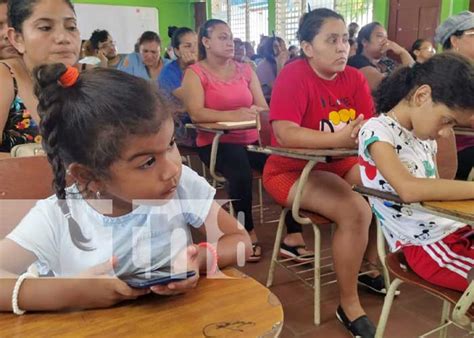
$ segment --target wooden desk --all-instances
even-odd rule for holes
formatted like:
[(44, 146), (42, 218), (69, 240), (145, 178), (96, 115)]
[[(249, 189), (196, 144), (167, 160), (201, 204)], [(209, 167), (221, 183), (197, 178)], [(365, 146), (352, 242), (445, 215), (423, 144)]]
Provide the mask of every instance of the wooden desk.
[(235, 124), (232, 122), (203, 123), (189, 124), (186, 125), (186, 128), (190, 128), (195, 129), (199, 131), (213, 133), (215, 134), (213, 140), (211, 149), (210, 160), (210, 164), (209, 168), (211, 176), (218, 182), (222, 183), (226, 181), (224, 177), (220, 176), (215, 172), (215, 168), (218, 148), (220, 137), (225, 134), (231, 131), (257, 129), (257, 121), (242, 121), (241, 123)]
[(456, 135), (473, 136), (474, 136), (474, 130), (473, 128), (461, 127), (456, 127), (454, 128), (454, 132)]
[(474, 226), (474, 200), (444, 201), (427, 201), (416, 203), (404, 203), (398, 195), (370, 188), (358, 186), (354, 186), (352, 189), (366, 196), (378, 198), (394, 202), (398, 204), (402, 204), (421, 211), (426, 212), (442, 217), (448, 218)]
[(460, 201), (437, 201), (421, 202), (420, 204), (422, 208), (431, 213), (440, 216), (448, 218), (474, 226), (474, 200), (464, 200)]
[(270, 155), (274, 155), (308, 161), (301, 174), (298, 183), (294, 201), (292, 205), (292, 216), (299, 224), (308, 224), (312, 223), (309, 218), (300, 216), (300, 207), (303, 188), (307, 181), (309, 174), (317, 162), (329, 162), (335, 159), (359, 155), (357, 149), (318, 149), (296, 148), (264, 147), (251, 145), (247, 147), (249, 151), (264, 153)]
[(119, 336), (201, 337), (274, 337), (279, 335), (283, 325), (283, 311), (280, 301), (269, 290), (251, 278), (246, 276), (234, 269), (228, 269), (225, 274), (241, 278), (237, 279), (201, 279), (196, 290), (184, 295), (168, 297), (149, 295), (135, 301), (107, 309), (65, 313), (28, 313), (23, 316), (18, 316), (11, 314), (0, 314), (0, 335), (4, 337), (37, 336), (49, 337), (54, 336)]
[(10, 153), (2, 152), (0, 152), (0, 159), (11, 158), (11, 157)]

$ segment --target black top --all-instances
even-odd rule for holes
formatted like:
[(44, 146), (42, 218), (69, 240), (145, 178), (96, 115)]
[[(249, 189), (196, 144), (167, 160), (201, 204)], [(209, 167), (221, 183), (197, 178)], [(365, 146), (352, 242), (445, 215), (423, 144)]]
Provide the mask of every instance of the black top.
[(365, 56), (361, 54), (356, 54), (348, 59), (348, 65), (358, 69), (360, 69), (368, 66), (376, 68), (376, 66), (370, 62), (368, 58)]

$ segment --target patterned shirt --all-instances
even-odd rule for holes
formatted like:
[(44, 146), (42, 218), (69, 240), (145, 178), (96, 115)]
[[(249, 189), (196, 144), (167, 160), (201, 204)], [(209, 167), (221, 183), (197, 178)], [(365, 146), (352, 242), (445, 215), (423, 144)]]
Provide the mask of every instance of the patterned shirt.
[[(393, 119), (385, 115), (370, 119), (363, 127), (359, 135), (359, 163), (363, 185), (367, 187), (396, 194), (395, 190), (377, 169), (369, 151), (369, 146), (376, 142), (384, 142), (390, 144), (398, 155), (399, 159), (412, 175), (419, 178), (436, 178), (436, 165), (434, 161), (437, 150), (437, 142), (432, 140), (421, 140), (414, 136), (412, 132), (406, 129)], [(376, 198), (368, 198), (372, 209), (379, 220), (383, 231), (392, 251), (396, 250), (403, 246), (414, 245), (427, 245), (439, 241), (465, 224), (413, 209), (408, 206)]]

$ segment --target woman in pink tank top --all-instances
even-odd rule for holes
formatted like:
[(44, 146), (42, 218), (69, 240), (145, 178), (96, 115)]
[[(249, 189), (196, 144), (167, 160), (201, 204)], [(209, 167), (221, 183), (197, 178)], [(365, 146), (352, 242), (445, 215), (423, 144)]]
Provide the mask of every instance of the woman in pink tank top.
[[(185, 94), (185, 104), (192, 120), (196, 123), (254, 120), (258, 111), (268, 110), (268, 106), (263, 95), (257, 76), (249, 65), (233, 61), (234, 49), (233, 36), (229, 27), (224, 21), (213, 19), (207, 21), (200, 29), (198, 41), (199, 47), (199, 62), (189, 67), (185, 74), (183, 81), (183, 86)], [(252, 238), (254, 251), (249, 261), (259, 261), (261, 253), (261, 249), (258, 245), (252, 217), (252, 168), (262, 171), (266, 159), (266, 155), (248, 152), (246, 146), (257, 142), (258, 137), (256, 129), (229, 132), (221, 137), (217, 155), (216, 168), (226, 179), (229, 197), (232, 201), (236, 213), (243, 212), (245, 217), (244, 226)], [(200, 158), (209, 167), (212, 142), (214, 133), (198, 132), (196, 141)]]

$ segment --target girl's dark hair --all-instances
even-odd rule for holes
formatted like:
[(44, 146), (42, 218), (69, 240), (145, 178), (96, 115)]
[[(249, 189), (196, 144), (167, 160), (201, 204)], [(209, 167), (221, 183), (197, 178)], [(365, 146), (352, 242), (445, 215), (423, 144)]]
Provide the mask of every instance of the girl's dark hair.
[[(38, 111), (41, 117), (40, 129), (43, 140), (43, 146), (54, 173), (53, 186), (61, 209), (68, 219), (68, 223), (71, 239), (76, 246), (83, 250), (94, 250), (87, 245), (88, 239), (83, 235), (79, 225), (70, 215), (70, 210), (66, 202), (66, 170), (71, 163), (77, 163), (89, 168), (95, 179), (109, 178), (109, 167), (120, 157), (128, 135), (144, 135), (156, 133), (165, 119), (170, 115), (166, 102), (152, 83), (137, 77), (113, 69), (97, 68), (82, 72), (73, 87), (63, 88), (58, 81), (68, 68), (63, 64), (51, 64), (38, 67), (32, 72), (36, 81), (35, 93), (39, 100)], [(88, 191), (88, 183), (83, 190)]]
[(382, 25), (378, 22), (372, 22), (362, 27), (359, 32), (357, 38), (358, 45), (357, 49), (356, 54), (360, 54), (362, 53), (364, 48), (363, 43), (363, 41), (367, 41), (369, 42), (371, 38), (371, 36), (375, 28), (380, 27), (378, 26), (382, 27)]
[(227, 25), (225, 21), (217, 19), (210, 19), (205, 22), (200, 28), (198, 38), (198, 52), (199, 60), (203, 60), (206, 59), (207, 55), (206, 49), (202, 41), (203, 38), (205, 37), (209, 38), (210, 32), (212, 28), (220, 24)]
[(434, 56), (422, 64), (416, 63), (411, 67), (403, 67), (381, 82), (374, 94), (377, 110), (380, 113), (387, 113), (397, 105), (400, 101), (410, 98), (417, 88), (423, 85), (430, 85), (432, 93), (431, 92), (433, 102), (443, 104), (452, 109), (470, 109), (474, 108), (474, 71), (474, 66), (469, 60), (462, 56), (454, 53), (445, 52)]
[(161, 40), (159, 36), (156, 32), (150, 31), (145, 31), (140, 37), (138, 41), (138, 44), (139, 46), (146, 42), (155, 42), (160, 45), (161, 45)]
[(311, 42), (314, 38), (319, 32), (326, 19), (331, 18), (339, 19), (345, 22), (343, 16), (339, 14), (332, 10), (325, 8), (319, 8), (306, 13), (300, 18), (299, 27), (297, 33), (297, 37), (300, 43), (304, 41)]
[(423, 43), (429, 41), (425, 39), (417, 39), (413, 44), (411, 47), (410, 52), (411, 55), (414, 60), (416, 60), (416, 55), (413, 53), (418, 50), (419, 51)]
[[(22, 23), (26, 20), (32, 15), (34, 6), (41, 0), (8, 0), (8, 22), (9, 26), (14, 28), (18, 32), (22, 32)], [(74, 12), (74, 6), (70, 0), (62, 0), (71, 8)]]
[(459, 37), (463, 35), (465, 31), (459, 30), (455, 32), (447, 38), (442, 47), (443, 47), (443, 50), (448, 50), (452, 49), (451, 36), (454, 36)]
[(174, 48), (179, 49), (179, 46), (181, 42), (181, 38), (185, 35), (189, 33), (193, 33), (195, 32), (191, 29), (187, 27), (179, 27), (181, 28), (177, 28), (173, 33), (171, 37), (171, 46)]

